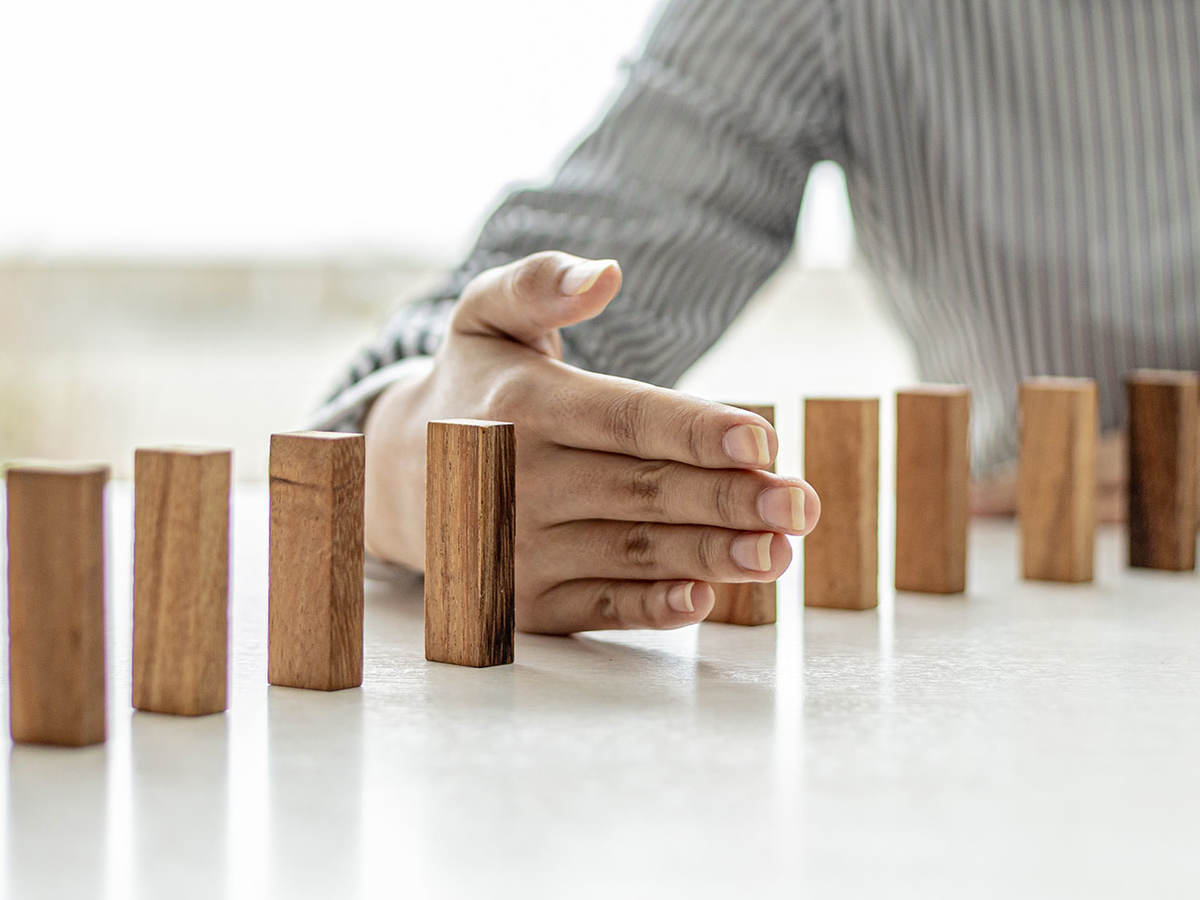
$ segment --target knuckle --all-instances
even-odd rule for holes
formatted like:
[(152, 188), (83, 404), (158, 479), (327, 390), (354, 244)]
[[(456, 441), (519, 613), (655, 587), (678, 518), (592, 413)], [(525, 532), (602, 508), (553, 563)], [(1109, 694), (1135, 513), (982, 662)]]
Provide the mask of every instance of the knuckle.
[(621, 606), (611, 584), (605, 584), (599, 588), (594, 599), (594, 615), (601, 627), (609, 628), (616, 627), (625, 627), (627, 624), (622, 614)]
[(497, 377), (488, 388), (484, 401), (485, 416), (500, 421), (517, 421), (527, 417), (534, 398), (534, 389), (531, 377), (522, 369), (515, 369)]
[(614, 613), (617, 627), (625, 629), (656, 627), (661, 623), (661, 614), (654, 600), (653, 584), (639, 586), (635, 588), (631, 586), (624, 591)]
[(469, 307), (473, 300), (486, 289), (488, 282), (494, 279), (498, 273), (496, 269), (488, 269), (477, 274), (469, 280), (463, 288), (459, 296), (459, 302), (455, 304), (452, 310), (452, 320), (463, 315), (463, 310)]
[(739, 518), (737, 485), (735, 477), (725, 472), (718, 472), (712, 481), (711, 492), (711, 501), (712, 507), (720, 522), (728, 524), (736, 522)]
[(696, 548), (696, 561), (699, 575), (706, 580), (712, 579), (720, 575), (721, 562), (726, 555), (723, 551), (722, 541), (718, 537), (718, 533), (711, 529), (703, 529), (698, 537)]
[(476, 315), (479, 304), (487, 299), (500, 281), (506, 277), (506, 270), (502, 267), (494, 267), (479, 272), (467, 282), (460, 293), (458, 302), (452, 306), (450, 324), (454, 328), (468, 322)]
[(620, 541), (619, 557), (625, 563), (633, 567), (642, 569), (651, 567), (655, 563), (656, 553), (656, 547), (653, 539), (651, 527), (648, 523), (636, 523), (622, 530)]
[(689, 458), (693, 460), (700, 460), (706, 457), (705, 451), (706, 437), (703, 417), (694, 414), (689, 416), (686, 425), (683, 430), (687, 443)]
[(612, 403), (608, 411), (607, 420), (608, 429), (620, 446), (627, 448), (636, 455), (640, 455), (643, 443), (642, 432), (645, 424), (647, 409), (647, 395), (642, 392), (633, 391), (620, 397)]
[(544, 251), (529, 256), (513, 264), (508, 270), (506, 276), (506, 286), (510, 294), (519, 299), (532, 298), (555, 291), (559, 272), (561, 266), (556, 252)]
[(666, 479), (670, 466), (669, 462), (656, 460), (635, 463), (630, 469), (626, 491), (636, 510), (645, 515), (660, 515), (665, 511)]

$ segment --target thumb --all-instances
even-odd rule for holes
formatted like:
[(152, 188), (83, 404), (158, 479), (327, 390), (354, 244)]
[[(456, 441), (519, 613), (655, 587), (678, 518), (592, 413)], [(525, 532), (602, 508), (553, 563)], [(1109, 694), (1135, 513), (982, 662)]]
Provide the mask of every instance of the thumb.
[(467, 285), (456, 307), (451, 326), (454, 331), (466, 334), (481, 334), (506, 337), (549, 355), (557, 355), (557, 329), (592, 318), (599, 314), (618, 293), (622, 281), (618, 263), (613, 259), (591, 260), (556, 251), (545, 251), (481, 273)]

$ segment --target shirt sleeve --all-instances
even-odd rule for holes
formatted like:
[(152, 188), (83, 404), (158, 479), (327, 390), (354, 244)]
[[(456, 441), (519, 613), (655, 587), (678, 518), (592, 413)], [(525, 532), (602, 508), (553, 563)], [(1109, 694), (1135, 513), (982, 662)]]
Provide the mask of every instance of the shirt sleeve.
[(557, 249), (588, 257), (617, 259), (623, 268), (623, 290), (601, 316), (563, 330), (564, 358), (574, 366), (671, 386), (718, 337), (790, 250), (806, 179), (813, 162), (833, 155), (842, 131), (840, 92), (832, 63), (837, 10), (834, 0), (673, 0), (650, 29), (640, 54), (624, 66), (625, 82), (609, 109), (546, 186), (512, 191), (488, 219), (470, 255), (430, 297), (400, 309), (351, 364), (319, 417), (321, 427), (358, 427), (373, 396), (406, 370), (396, 362), (436, 351), (456, 298), (477, 273), (543, 249)]

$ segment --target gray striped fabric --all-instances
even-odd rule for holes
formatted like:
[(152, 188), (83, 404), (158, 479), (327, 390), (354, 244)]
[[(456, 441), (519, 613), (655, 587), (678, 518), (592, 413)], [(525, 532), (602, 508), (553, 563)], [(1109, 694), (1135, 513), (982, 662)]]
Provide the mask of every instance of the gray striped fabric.
[(473, 252), (433, 298), (402, 309), (343, 379), (325, 415), (329, 426), (356, 427), (363, 400), (338, 404), (363, 377), (402, 358), (433, 352), (462, 285), (481, 270), (544, 248), (619, 259), (626, 274), (622, 293), (601, 318), (567, 330), (567, 360), (584, 367), (669, 386), (714, 341), (790, 250), (807, 173), (815, 161), (833, 159), (845, 169), (861, 252), (915, 349), (923, 379), (967, 382), (975, 391), (974, 454), (978, 471), (1015, 455), (1015, 382), (1029, 374), (1093, 375), (1100, 380), (1104, 427), (1119, 426), (1123, 407), (1122, 374), (1133, 366), (1200, 368), (1197, 253), (1200, 249), (1200, 5), (1193, 0), (974, 0), (675, 0), (662, 11), (612, 108), (547, 186), (512, 192), (486, 223)]

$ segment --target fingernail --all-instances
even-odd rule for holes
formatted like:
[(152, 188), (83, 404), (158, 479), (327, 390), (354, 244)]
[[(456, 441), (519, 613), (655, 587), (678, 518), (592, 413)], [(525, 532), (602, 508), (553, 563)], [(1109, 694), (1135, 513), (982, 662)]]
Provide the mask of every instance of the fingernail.
[(786, 531), (802, 532), (805, 527), (805, 497), (803, 489), (797, 486), (787, 486), (767, 489), (760, 493), (757, 503), (759, 513), (768, 524)]
[(685, 613), (693, 613), (695, 608), (692, 599), (692, 591), (696, 582), (689, 582), (682, 584), (676, 584), (669, 589), (666, 597), (668, 606), (676, 612)]
[(769, 446), (765, 429), (760, 426), (743, 424), (735, 426), (727, 430), (723, 438), (723, 448), (732, 461), (741, 465), (756, 466), (764, 466), (770, 463)]
[(587, 260), (574, 264), (565, 271), (560, 282), (560, 289), (563, 294), (569, 296), (577, 296), (584, 293), (592, 288), (603, 273), (616, 264), (615, 260), (609, 259), (601, 260)]
[(761, 572), (769, 571), (771, 567), (771, 554), (770, 550), (773, 534), (769, 533), (761, 534), (745, 534), (734, 538), (731, 544), (731, 556), (738, 565), (747, 570)]

